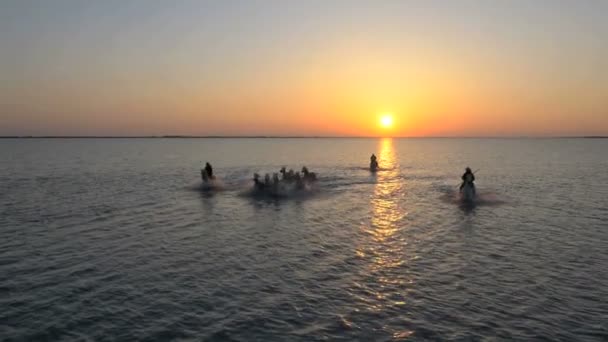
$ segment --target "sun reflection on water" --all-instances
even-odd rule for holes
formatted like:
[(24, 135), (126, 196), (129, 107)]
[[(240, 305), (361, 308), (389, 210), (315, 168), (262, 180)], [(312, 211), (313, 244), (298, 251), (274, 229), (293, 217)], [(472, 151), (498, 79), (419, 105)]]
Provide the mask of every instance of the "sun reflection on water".
[(374, 237), (377, 242), (381, 243), (393, 236), (397, 230), (396, 224), (404, 217), (405, 213), (400, 210), (398, 201), (403, 192), (403, 186), (399, 176), (399, 167), (393, 146), (392, 139), (386, 138), (381, 140), (381, 145), (380, 152), (378, 157), (381, 170), (376, 174), (377, 180), (373, 196), (371, 200), (371, 206), (373, 211), (373, 215), (371, 219), (371, 226), (369, 231)]
[(403, 229), (406, 228), (405, 218), (407, 213), (402, 206), (402, 200), (405, 190), (405, 184), (400, 175), (400, 168), (393, 145), (393, 140), (389, 138), (380, 140), (380, 149), (378, 155), (380, 169), (375, 175), (375, 183), (374, 190), (370, 197), (371, 217), (369, 223), (363, 225), (362, 230), (368, 238), (364, 238), (361, 244), (355, 253), (360, 258), (368, 262), (364, 272), (367, 279), (362, 285), (369, 299), (363, 305), (369, 310), (375, 311), (402, 310), (407, 306), (406, 291), (411, 282), (408, 276), (405, 266), (406, 262), (405, 247), (407, 243)]

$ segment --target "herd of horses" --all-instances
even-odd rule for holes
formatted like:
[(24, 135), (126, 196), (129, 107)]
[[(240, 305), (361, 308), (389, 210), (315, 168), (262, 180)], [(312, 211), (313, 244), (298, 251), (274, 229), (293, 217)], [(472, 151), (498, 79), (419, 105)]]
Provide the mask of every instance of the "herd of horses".
[[(253, 180), (254, 185), (253, 189), (256, 193), (277, 196), (285, 195), (289, 193), (298, 192), (312, 189), (312, 187), (317, 180), (317, 176), (315, 172), (310, 172), (306, 166), (303, 166), (300, 172), (292, 169), (287, 170), (286, 167), (282, 167), (279, 171), (271, 174), (266, 173), (263, 178), (257, 173), (254, 173)], [(460, 188), (461, 197), (466, 201), (473, 201), (476, 194), (475, 187), (473, 183), (474, 177), (473, 173), (467, 166), (467, 172), (462, 176), (463, 182)], [(211, 189), (218, 188), (214, 178), (212, 165), (206, 163), (205, 168), (200, 170), (204, 189)], [(376, 155), (372, 154), (370, 158), (370, 163), (369, 170), (373, 173), (377, 172), (379, 168)], [(473, 178), (467, 181), (467, 173), (470, 173)]]
[[(271, 174), (266, 173), (263, 178), (255, 172), (252, 179), (254, 184), (253, 191), (257, 194), (262, 194), (274, 196), (286, 195), (290, 193), (311, 190), (314, 184), (317, 180), (317, 173), (311, 172), (305, 165), (299, 172), (292, 169), (287, 170), (286, 167), (282, 167), (279, 171)], [(201, 169), (202, 187), (205, 190), (222, 189), (221, 184), (213, 174), (213, 169), (209, 163), (206, 163), (205, 168)]]
[(275, 193), (286, 188), (297, 190), (303, 190), (310, 186), (317, 181), (317, 176), (315, 172), (310, 172), (306, 166), (301, 168), (301, 172), (295, 172), (291, 168), (288, 172), (285, 166), (281, 168), (278, 173), (273, 173), (272, 176), (270, 174), (266, 173), (263, 180), (260, 179), (260, 175), (258, 173), (254, 173), (253, 179), (254, 185), (254, 189), (258, 191), (266, 191), (270, 190), (271, 193)]

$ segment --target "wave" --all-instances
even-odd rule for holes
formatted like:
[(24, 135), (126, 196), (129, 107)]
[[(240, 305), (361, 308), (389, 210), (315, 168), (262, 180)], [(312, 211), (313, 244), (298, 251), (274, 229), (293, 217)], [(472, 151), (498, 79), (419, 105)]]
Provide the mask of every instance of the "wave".
[(475, 200), (472, 202), (465, 201), (461, 196), (458, 186), (443, 185), (439, 188), (442, 193), (441, 200), (447, 203), (463, 206), (464, 205), (468, 207), (487, 206), (498, 206), (507, 203), (507, 200), (499, 197), (500, 196), (491, 190), (477, 187), (476, 192)]

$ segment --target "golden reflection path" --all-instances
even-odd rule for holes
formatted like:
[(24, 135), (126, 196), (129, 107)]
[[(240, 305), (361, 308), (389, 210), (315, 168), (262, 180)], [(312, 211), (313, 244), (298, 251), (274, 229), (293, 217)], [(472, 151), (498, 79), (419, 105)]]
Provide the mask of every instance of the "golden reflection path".
[[(404, 219), (408, 214), (401, 205), (405, 190), (404, 182), (400, 175), (400, 169), (391, 138), (385, 138), (380, 141), (378, 160), (380, 169), (375, 175), (376, 184), (373, 193), (370, 197), (371, 211), (372, 216), (369, 225), (365, 225), (361, 228), (369, 238), (364, 239), (356, 252), (359, 257), (369, 262), (365, 274), (370, 281), (359, 285), (364, 288), (368, 298), (360, 298), (368, 309), (375, 311), (397, 310), (407, 304), (405, 297), (408, 286), (411, 282), (409, 276), (403, 267), (406, 262), (405, 247), (407, 243), (406, 236), (403, 230), (407, 227)], [(409, 330), (393, 331), (393, 338), (398, 340), (406, 339), (413, 333)]]

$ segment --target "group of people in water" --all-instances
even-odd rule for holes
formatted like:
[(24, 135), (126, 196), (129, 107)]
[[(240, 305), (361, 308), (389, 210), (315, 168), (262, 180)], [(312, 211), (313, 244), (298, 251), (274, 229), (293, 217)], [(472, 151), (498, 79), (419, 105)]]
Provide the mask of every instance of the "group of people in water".
[[(300, 172), (295, 172), (292, 168), (288, 171), (283, 166), (278, 173), (268, 174), (267, 172), (262, 180), (258, 172), (253, 174), (254, 189), (258, 191), (264, 191), (269, 190), (277, 192), (281, 184), (287, 185), (296, 190), (301, 190), (317, 180), (317, 176), (315, 172), (310, 172), (305, 165)], [(471, 193), (469, 196), (475, 196), (475, 176), (470, 167), (466, 167), (465, 172), (461, 177), (462, 181), (459, 189), (462, 194), (465, 188), (470, 189)], [(210, 163), (206, 162), (205, 166), (201, 171), (201, 175), (202, 179), (205, 184), (214, 179), (213, 169)], [(369, 168), (371, 172), (376, 172), (379, 168), (377, 157), (373, 153), (370, 158), (370, 164)]]

